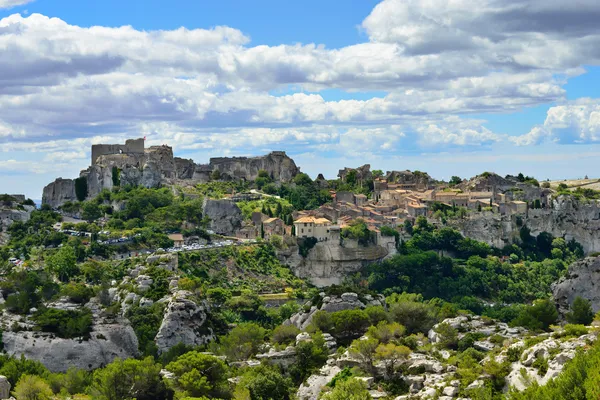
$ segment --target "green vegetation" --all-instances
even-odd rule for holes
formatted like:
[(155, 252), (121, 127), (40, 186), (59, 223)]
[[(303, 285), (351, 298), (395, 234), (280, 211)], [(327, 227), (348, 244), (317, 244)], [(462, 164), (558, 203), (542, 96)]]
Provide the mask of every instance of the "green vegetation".
[(76, 311), (48, 308), (39, 311), (32, 317), (41, 331), (54, 333), (63, 338), (88, 337), (91, 330), (92, 322), (91, 310), (85, 308), (81, 310)]

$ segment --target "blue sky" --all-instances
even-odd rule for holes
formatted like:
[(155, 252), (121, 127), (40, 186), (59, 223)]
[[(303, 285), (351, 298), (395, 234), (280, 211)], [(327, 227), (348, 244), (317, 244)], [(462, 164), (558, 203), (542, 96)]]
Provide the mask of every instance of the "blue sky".
[(470, 176), (490, 169), (502, 174), (523, 172), (541, 179), (594, 176), (600, 151), (600, 104), (596, 90), (600, 82), (600, 26), (600, 1), (581, 0), (575, 5), (537, 0), (468, 0), (460, 2), (405, 0), (306, 1), (302, 2), (222, 0), (217, 2), (182, 0), (75, 1), (65, 0), (0, 0), (0, 175), (0, 192), (22, 192), (39, 199), (43, 186), (57, 177), (75, 177), (88, 166), (91, 143), (121, 142), (130, 137), (147, 136), (149, 145), (169, 143), (177, 155), (205, 163), (212, 156), (261, 154), (273, 150), (287, 150), (305, 172), (335, 177), (338, 168), (367, 164), (386, 170), (421, 169), (440, 179), (451, 175)]

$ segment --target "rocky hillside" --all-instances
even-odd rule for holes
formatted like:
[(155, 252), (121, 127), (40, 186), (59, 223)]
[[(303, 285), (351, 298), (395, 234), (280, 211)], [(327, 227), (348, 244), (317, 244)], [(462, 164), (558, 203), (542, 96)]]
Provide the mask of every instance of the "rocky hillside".
[(566, 275), (554, 284), (552, 288), (553, 295), (558, 307), (564, 314), (568, 311), (576, 298), (581, 297), (589, 301), (594, 312), (600, 312), (600, 288), (598, 285), (600, 282), (600, 257), (589, 257), (570, 265)]
[(538, 209), (530, 209), (524, 216), (504, 215), (488, 212), (472, 215), (465, 219), (458, 219), (451, 222), (463, 235), (492, 245), (501, 248), (518, 240), (521, 227), (525, 224), (530, 230), (532, 235), (536, 236), (543, 232), (547, 232), (556, 237), (563, 237), (567, 240), (574, 239), (582, 245), (586, 254), (600, 252), (600, 202), (593, 200), (579, 200), (571, 196), (559, 196), (553, 200), (552, 208)]
[(278, 252), (284, 263), (289, 266), (296, 276), (305, 279), (317, 287), (322, 287), (339, 284), (348, 276), (358, 272), (368, 264), (379, 261), (396, 253), (394, 237), (389, 237), (387, 241), (377, 244), (372, 244), (367, 246), (359, 245), (356, 240), (345, 239), (341, 242), (337, 240), (332, 240), (316, 243), (314, 247), (310, 249), (306, 257), (301, 257), (296, 246)]

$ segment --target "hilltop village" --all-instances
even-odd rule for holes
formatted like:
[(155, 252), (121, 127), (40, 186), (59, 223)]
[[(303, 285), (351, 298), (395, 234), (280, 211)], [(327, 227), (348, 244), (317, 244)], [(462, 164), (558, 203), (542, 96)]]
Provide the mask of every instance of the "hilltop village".
[[(321, 241), (334, 238), (338, 232), (360, 218), (374, 234), (379, 234), (382, 226), (403, 230), (407, 222), (412, 223), (420, 216), (431, 218), (450, 211), (461, 219), (474, 218), (477, 213), (493, 213), (500, 216), (526, 215), (530, 209), (544, 209), (552, 207), (551, 198), (555, 191), (535, 180), (509, 176), (503, 178), (495, 174), (485, 173), (470, 180), (456, 179), (452, 182), (437, 182), (426, 173), (418, 171), (372, 171), (369, 164), (356, 168), (345, 168), (339, 171), (336, 181), (326, 181), (321, 174), (315, 182), (324, 194), (326, 201), (321, 205), (307, 209), (293, 210), (292, 219), (285, 220), (259, 211), (242, 221), (237, 221), (221, 232), (242, 239), (268, 238), (273, 234), (303, 238), (314, 237)], [(58, 179), (44, 188), (42, 202), (56, 209), (68, 203), (94, 198), (104, 189), (130, 185), (157, 188), (162, 186), (179, 187), (188, 195), (193, 195), (193, 185), (214, 182), (249, 182), (267, 180), (278, 188), (283, 184), (296, 184), (294, 180), (299, 174), (302, 179), (308, 178), (284, 152), (274, 152), (262, 157), (212, 158), (208, 164), (196, 164), (191, 160), (174, 157), (172, 148), (166, 145), (144, 148), (144, 139), (129, 140), (123, 145), (93, 145), (91, 166), (82, 172), (77, 179)], [(246, 192), (233, 185), (213, 200), (228, 200), (235, 203), (281, 196), (246, 185)]]
[(59, 178), (44, 187), (41, 208), (20, 194), (0, 195), (0, 375), (0, 400), (35, 386), (49, 399), (134, 399), (339, 400), (348, 398), (397, 400), (510, 399), (555, 398), (538, 394), (543, 390), (556, 390), (551, 381), (563, 382), (581, 378), (581, 360), (598, 358), (600, 295), (595, 287), (600, 269), (600, 193), (598, 180), (543, 182), (519, 173), (502, 177), (488, 171), (472, 178), (455, 177), (441, 182), (421, 171), (381, 171), (366, 165), (340, 169), (335, 179), (311, 178), (283, 151), (256, 157), (211, 158), (205, 165), (175, 156), (168, 145), (146, 147), (144, 139), (132, 139), (123, 144), (93, 145), (90, 166), (73, 178)]

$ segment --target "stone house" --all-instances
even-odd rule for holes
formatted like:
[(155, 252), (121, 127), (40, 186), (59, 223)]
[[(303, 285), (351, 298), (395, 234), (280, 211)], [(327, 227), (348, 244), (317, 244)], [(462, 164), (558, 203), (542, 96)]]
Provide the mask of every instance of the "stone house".
[(408, 203), (406, 208), (408, 213), (410, 216), (415, 218), (421, 216), (426, 216), (427, 212), (427, 206), (424, 205), (419, 203)]
[(509, 204), (509, 212), (512, 214), (519, 214), (526, 213), (527, 211), (527, 203), (523, 201), (519, 201), (517, 200), (515, 201), (511, 201)]
[(263, 226), (265, 237), (269, 237), (273, 235), (278, 235), (283, 236), (285, 233), (285, 223), (279, 218), (269, 218), (263, 222)]
[(182, 234), (178, 233), (173, 233), (175, 234), (170, 234), (168, 235), (169, 239), (173, 241), (174, 242), (174, 246), (175, 248), (179, 248), (183, 246), (184, 244), (184, 239)]
[(259, 236), (258, 228), (255, 225), (251, 224), (246, 224), (236, 231), (235, 235), (237, 238), (244, 239), (257, 239)]
[(310, 216), (306, 216), (294, 221), (294, 224), (296, 236), (301, 238), (314, 237), (321, 241), (327, 240), (329, 236), (330, 232), (330, 228), (332, 225), (330, 221), (324, 218), (317, 218)]

